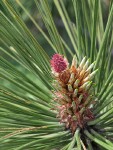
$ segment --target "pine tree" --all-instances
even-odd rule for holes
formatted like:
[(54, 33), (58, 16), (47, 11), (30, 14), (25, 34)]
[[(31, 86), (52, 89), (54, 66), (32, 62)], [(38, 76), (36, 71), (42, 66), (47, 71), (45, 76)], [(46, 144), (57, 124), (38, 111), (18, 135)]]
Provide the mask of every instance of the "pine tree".
[[(1, 0), (0, 2), (2, 10), (0, 13), (0, 39), (1, 43), (0, 52), (1, 53), (0, 60), (0, 150), (51, 150), (55, 148), (63, 150), (105, 150), (113, 150), (113, 70), (112, 59), (113, 37), (113, 4), (112, 0), (110, 1), (107, 22), (103, 21), (103, 13), (101, 0), (70, 0), (70, 4), (73, 9), (74, 15), (73, 13), (74, 19), (72, 19), (67, 10), (65, 5), (65, 1), (61, 0), (53, 0), (52, 3), (57, 10), (58, 16), (62, 21), (63, 27), (65, 30), (65, 34), (68, 38), (68, 43), (59, 31), (54, 20), (54, 16), (51, 12), (50, 4), (48, 0), (36, 0), (32, 1), (32, 5), (37, 7), (38, 12), (41, 17), (47, 33), (32, 16), (23, 4), (21, 0)], [(35, 26), (39, 33), (43, 36), (49, 47), (52, 55), (50, 55), (39, 40), (35, 38), (23, 20), (21, 15), (18, 10), (18, 6), (22, 10)]]

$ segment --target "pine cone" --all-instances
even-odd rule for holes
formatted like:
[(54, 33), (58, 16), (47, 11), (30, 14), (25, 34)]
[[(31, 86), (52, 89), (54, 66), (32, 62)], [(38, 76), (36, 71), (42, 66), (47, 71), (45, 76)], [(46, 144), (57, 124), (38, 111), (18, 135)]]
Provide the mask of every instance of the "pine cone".
[[(52, 63), (52, 69), (55, 71), (52, 71), (56, 82), (55, 87), (56, 91), (54, 91), (55, 100), (56, 104), (56, 108), (58, 112), (58, 113), (57, 117), (60, 118), (60, 122), (63, 123), (65, 123), (66, 128), (71, 130), (72, 133), (74, 133), (77, 127), (84, 128), (87, 122), (90, 120), (94, 119), (93, 113), (91, 111), (91, 105), (94, 101), (93, 95), (92, 90), (91, 92), (93, 82), (91, 81), (95, 74), (96, 74), (97, 70), (91, 73), (91, 69), (93, 68), (94, 64), (93, 62), (88, 68), (89, 62), (89, 60), (86, 61), (86, 57), (83, 58), (79, 66), (77, 67), (75, 56), (72, 61), (72, 65), (70, 67), (68, 66), (69, 64), (67, 60), (60, 55), (56, 53), (53, 57), (51, 62), (53, 62), (55, 63)], [(57, 55), (57, 60), (55, 59), (56, 55)], [(58, 63), (58, 67), (57, 65)]]

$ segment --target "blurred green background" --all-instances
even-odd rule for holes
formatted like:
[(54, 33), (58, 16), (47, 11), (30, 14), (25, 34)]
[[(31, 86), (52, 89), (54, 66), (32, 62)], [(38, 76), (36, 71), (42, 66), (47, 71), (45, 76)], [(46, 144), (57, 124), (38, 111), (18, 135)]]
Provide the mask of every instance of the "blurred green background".
[[(19, 6), (15, 1), (15, 0), (8, 0), (8, 2), (11, 1), (10, 2), (16, 11), (20, 16), (28, 27), (35, 37), (39, 42), (43, 48), (47, 51), (48, 54), (52, 54), (52, 51), (48, 44), (41, 34), (36, 28), (27, 15)], [(47, 31), (40, 15), (36, 6), (35, 2), (33, 0), (27, 1), (29, 0), (20, 0), (23, 5), (28, 11), (31, 15), (36, 21), (44, 31), (47, 35)], [(71, 46), (68, 39), (67, 33), (65, 31), (63, 24), (57, 11), (54, 5), (53, 0), (48, 0), (49, 4), (52, 14), (53, 18), (58, 30), (63, 38), (66, 40), (67, 44), (71, 47)], [(110, 0), (101, 0), (102, 4), (103, 16), (104, 25), (106, 25), (108, 14), (109, 10)], [(65, 4), (66, 8), (67, 11), (73, 23), (74, 22), (75, 22), (74, 10), (73, 9), (72, 2), (69, 0), (63, 0)], [(1, 10), (5, 13), (7, 14), (9, 12), (6, 12), (2, 6), (0, 6)]]

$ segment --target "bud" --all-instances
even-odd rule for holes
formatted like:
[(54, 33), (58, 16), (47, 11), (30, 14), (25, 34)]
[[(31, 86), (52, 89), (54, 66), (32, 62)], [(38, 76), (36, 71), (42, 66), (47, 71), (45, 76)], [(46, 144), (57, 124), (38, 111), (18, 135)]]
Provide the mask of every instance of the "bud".
[(66, 69), (68, 66), (68, 62), (65, 57), (64, 59), (62, 56), (63, 55), (58, 54), (54, 54), (51, 61), (50, 60), (51, 66), (54, 72), (59, 73), (60, 73), (65, 70), (66, 70)]
[(76, 107), (76, 104), (73, 100), (72, 105), (72, 106), (75, 111)]
[(89, 96), (86, 100), (84, 104), (85, 107), (86, 105), (87, 107), (88, 103), (89, 105), (92, 100), (92, 96)]
[(80, 85), (79, 91), (84, 90), (82, 89), (86, 90), (86, 87), (89, 86), (90, 82), (91, 81), (89, 81), (85, 82), (81, 87)]
[(78, 87), (78, 85), (80, 82), (80, 80), (78, 79), (74, 82), (74, 86), (73, 84), (74, 88)]
[(76, 56), (74, 55), (71, 66), (71, 68), (74, 67), (76, 67)]
[(80, 114), (83, 114), (84, 110), (85, 112), (85, 107), (84, 107), (80, 110)]
[[(87, 121), (93, 119), (93, 115), (91, 111), (91, 107), (90, 107), (93, 101), (93, 99), (91, 96), (93, 92), (90, 87), (91, 87), (93, 82), (91, 80), (94, 76), (96, 74), (97, 70), (96, 70), (91, 73), (90, 72), (94, 65), (94, 63), (92, 63), (88, 68), (89, 62), (89, 60), (86, 61), (86, 57), (83, 58), (80, 64), (77, 69), (77, 65), (75, 57), (73, 58), (72, 63), (70, 67), (68, 67), (68, 63), (66, 59), (62, 56), (58, 54), (55, 54), (52, 58), (51, 63), (52, 71), (55, 71), (52, 73), (56, 74), (57, 72), (57, 76), (55, 75), (54, 77), (56, 81), (57, 84), (53, 85), (56, 86), (53, 88), (57, 91), (56, 94), (56, 101), (54, 97), (54, 103), (56, 103), (56, 109), (58, 113), (58, 115), (57, 115), (59, 118), (61, 123), (64, 123), (66, 128), (71, 130), (71, 131), (74, 135), (74, 131), (75, 133), (77, 127), (82, 128), (84, 128)], [(88, 112), (90, 112), (90, 116), (89, 114)]]
[(69, 92), (73, 92), (73, 90), (72, 85), (68, 84), (68, 88)]
[(94, 67), (95, 63), (94, 61), (87, 69), (86, 72), (90, 72), (93, 67)]
[(98, 69), (94, 71), (86, 77), (83, 81), (84, 82), (91, 80), (92, 80), (96, 73), (97, 73)]
[(79, 103), (81, 103), (82, 98), (83, 100), (83, 95), (80, 95), (78, 99)]
[(88, 59), (83, 67), (83, 70), (86, 70), (88, 67), (89, 63), (89, 59)]
[(86, 60), (86, 55), (82, 60), (79, 66), (79, 67), (81, 71), (84, 65)]
[(88, 76), (90, 76), (90, 80), (94, 77), (98, 70), (98, 69), (94, 71)]
[(69, 79), (68, 83), (72, 84), (73, 83), (75, 79), (74, 78), (75, 74), (73, 73), (71, 73), (71, 75)]
[(73, 95), (73, 97), (76, 97), (78, 93), (78, 89), (75, 89)]
[(91, 80), (88, 85), (87, 83), (85, 90), (87, 90), (85, 91), (89, 90), (90, 86), (91, 88), (92, 82)]

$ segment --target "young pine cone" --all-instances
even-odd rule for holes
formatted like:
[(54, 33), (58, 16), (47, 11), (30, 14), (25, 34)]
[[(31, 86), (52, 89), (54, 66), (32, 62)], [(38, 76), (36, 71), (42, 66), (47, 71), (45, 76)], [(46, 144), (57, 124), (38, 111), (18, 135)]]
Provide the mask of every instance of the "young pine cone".
[(56, 109), (58, 113), (57, 117), (59, 118), (61, 123), (65, 123), (65, 127), (68, 129), (70, 129), (72, 133), (74, 133), (77, 127), (84, 128), (87, 122), (90, 120), (94, 119), (94, 117), (91, 111), (91, 104), (95, 103), (94, 102), (94, 99), (92, 90), (92, 83), (93, 85), (92, 79), (96, 73), (98, 71), (96, 70), (91, 73), (91, 69), (93, 68), (94, 64), (93, 62), (89, 67), (89, 60), (86, 61), (86, 57), (84, 57), (78, 67), (74, 56), (71, 66), (69, 68), (69, 64), (66, 58), (59, 54), (55, 54), (52, 58), (51, 63), (52, 72), (54, 77), (55, 82), (54, 86), (56, 90), (54, 92), (54, 100), (56, 104), (56, 107), (53, 109)]

